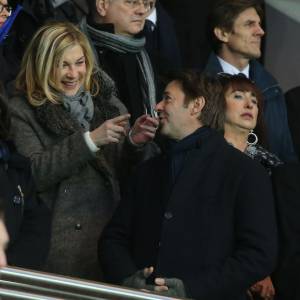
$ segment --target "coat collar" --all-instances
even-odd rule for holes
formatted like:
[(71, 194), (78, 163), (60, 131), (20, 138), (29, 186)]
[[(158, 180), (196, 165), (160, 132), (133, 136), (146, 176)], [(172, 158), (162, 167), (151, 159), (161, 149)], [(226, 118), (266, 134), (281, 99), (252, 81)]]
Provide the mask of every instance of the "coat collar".
[[(254, 81), (255, 83), (260, 89), (263, 93), (268, 87), (274, 86), (278, 86), (278, 84), (274, 78), (265, 69), (257, 60), (250, 60), (250, 64), (249, 75), (250, 79)], [(209, 57), (207, 64), (205, 68), (205, 73), (211, 76), (213, 76), (220, 72), (224, 72), (223, 71), (222, 67), (216, 55), (213, 51)]]
[[(38, 121), (41, 124), (51, 132), (57, 135), (67, 136), (77, 131), (82, 131), (83, 130), (77, 120), (73, 119), (69, 113), (64, 109), (63, 105), (59, 104), (54, 104), (48, 101), (46, 103), (40, 106), (34, 108), (35, 113)], [(100, 94), (94, 97), (93, 96), (94, 110), (94, 115), (93, 119), (91, 123), (91, 129), (96, 128), (106, 120), (114, 117), (119, 115), (119, 111), (117, 107), (113, 106), (110, 102), (111, 97), (116, 94), (115, 85), (112, 79), (103, 71), (100, 69), (96, 76), (97, 81), (99, 85)]]

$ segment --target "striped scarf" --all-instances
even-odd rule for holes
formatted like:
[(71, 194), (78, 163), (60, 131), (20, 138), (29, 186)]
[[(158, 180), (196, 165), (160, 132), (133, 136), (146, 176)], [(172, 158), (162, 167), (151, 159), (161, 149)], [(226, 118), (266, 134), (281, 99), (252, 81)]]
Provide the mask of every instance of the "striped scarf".
[(144, 105), (146, 110), (148, 114), (154, 115), (154, 111), (156, 103), (156, 92), (154, 80), (154, 76), (152, 66), (148, 55), (144, 47), (145, 43), (145, 38), (133, 38), (98, 30), (92, 27), (86, 22), (86, 18), (83, 18), (79, 25), (82, 31), (87, 35), (90, 41), (97, 60), (98, 56), (96, 50), (93, 46), (97, 46), (110, 49), (114, 52), (121, 53), (135, 53), (141, 73), (144, 81), (143, 90)]

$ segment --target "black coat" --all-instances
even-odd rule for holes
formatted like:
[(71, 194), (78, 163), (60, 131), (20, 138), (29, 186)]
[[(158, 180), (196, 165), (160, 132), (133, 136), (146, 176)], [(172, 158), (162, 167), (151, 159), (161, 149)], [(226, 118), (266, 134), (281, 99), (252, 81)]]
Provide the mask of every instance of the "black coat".
[(246, 289), (259, 280), (271, 273), (274, 267), (277, 247), (277, 234), (274, 209), (270, 181), (264, 169), (260, 165), (226, 143), (223, 137), (209, 129), (209, 134), (198, 141), (196, 148), (187, 153), (183, 168), (174, 185), (169, 188), (169, 178), (168, 157), (164, 155), (158, 156), (142, 165), (134, 178), (127, 197), (122, 200), (118, 209), (105, 231), (100, 242), (101, 246), (101, 258), (106, 278), (109, 282), (119, 283), (139, 269), (154, 265), (156, 276), (175, 277), (182, 279), (189, 297), (196, 299), (245, 299)]
[(210, 10), (216, 0), (206, 0), (202, 1), (192, 0), (160, 0), (166, 11), (170, 14), (174, 21), (177, 35), (183, 59), (183, 64), (185, 68), (191, 68), (203, 70), (210, 52), (211, 50), (211, 46), (208, 37), (208, 18)]
[(17, 153), (13, 150), (10, 155), (8, 162), (5, 162), (2, 158), (0, 161), (0, 181), (1, 187), (0, 192), (0, 196), (4, 201), (5, 222), (10, 239), (7, 251), (6, 252), (9, 265), (26, 268), (41, 269), (48, 253), (50, 237), (50, 214), (43, 203), (39, 201), (35, 196), (35, 187), (31, 175), (30, 162), (22, 156)]
[(287, 111), (288, 121), (291, 134), (294, 145), (294, 147), (299, 159), (300, 159), (300, 124), (299, 120), (300, 106), (300, 86), (298, 86), (288, 91), (285, 95)]
[(287, 164), (274, 168), (272, 175), (274, 189), (274, 193), (277, 209), (279, 229), (279, 258), (278, 265), (274, 273), (273, 280), (276, 291), (276, 300), (300, 300), (300, 291), (299, 287), (300, 279), (300, 240), (299, 236), (300, 228), (300, 220), (299, 216), (300, 206), (300, 187), (299, 183), (300, 173), (300, 163), (294, 164)]
[(147, 19), (144, 29), (142, 33), (146, 38), (146, 43), (145, 47), (150, 57), (154, 71), (161, 75), (165, 74), (167, 72), (177, 70), (181, 68), (182, 64), (181, 54), (180, 51), (175, 31), (173, 20), (171, 18), (159, 2), (156, 3), (157, 22), (154, 30), (150, 30), (147, 25), (149, 21)]

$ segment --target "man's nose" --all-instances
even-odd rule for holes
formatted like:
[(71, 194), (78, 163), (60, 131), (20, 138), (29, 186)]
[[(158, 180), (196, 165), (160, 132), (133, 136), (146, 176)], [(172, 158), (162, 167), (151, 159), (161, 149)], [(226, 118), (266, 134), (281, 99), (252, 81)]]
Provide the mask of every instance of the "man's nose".
[(165, 101), (162, 100), (156, 104), (155, 109), (158, 113), (159, 112), (163, 110), (163, 102)]
[(143, 1), (140, 1), (138, 7), (137, 7), (135, 12), (138, 14), (143, 15), (149, 12), (148, 6), (147, 8)]
[(257, 28), (256, 34), (260, 36), (263, 36), (265, 33), (262, 27), (260, 26), (262, 25), (258, 25)]

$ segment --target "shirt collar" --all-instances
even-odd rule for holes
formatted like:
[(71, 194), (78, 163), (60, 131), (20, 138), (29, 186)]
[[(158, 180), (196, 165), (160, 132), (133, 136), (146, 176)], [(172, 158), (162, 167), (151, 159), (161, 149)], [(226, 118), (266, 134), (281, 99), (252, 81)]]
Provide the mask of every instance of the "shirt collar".
[(249, 77), (249, 72), (250, 66), (249, 64), (242, 70), (237, 69), (237, 68), (224, 60), (218, 56), (217, 57), (222, 67), (224, 73), (227, 73), (233, 75), (238, 75), (236, 74), (243, 73), (248, 79)]
[(157, 14), (156, 9), (155, 7), (151, 13), (147, 18), (149, 20), (156, 26), (157, 22)]

